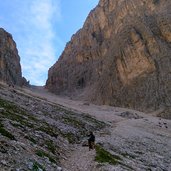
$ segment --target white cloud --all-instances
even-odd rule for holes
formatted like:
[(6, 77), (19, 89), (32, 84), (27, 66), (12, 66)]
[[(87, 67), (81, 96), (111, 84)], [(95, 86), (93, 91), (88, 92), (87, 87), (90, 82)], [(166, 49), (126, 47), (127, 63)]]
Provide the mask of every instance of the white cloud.
[(21, 62), (23, 73), (27, 80), (31, 80), (31, 84), (38, 85), (44, 85), (47, 78), (47, 73), (49, 68), (53, 65), (56, 60), (56, 48), (54, 43), (57, 38), (56, 34), (54, 30), (54, 27), (57, 21), (60, 20), (61, 16), (60, 8), (60, 4), (59, 0), (36, 0), (32, 1), (28, 0), (23, 3), (22, 1), (22, 10), (20, 11), (20, 15), (18, 19), (20, 28), (17, 29), (20, 33), (19, 42), (18, 46), (21, 58)]
[[(53, 1), (55, 0), (41, 0), (41, 3), (40, 0), (36, 0), (32, 3), (31, 10), (32, 14), (34, 18), (33, 23), (38, 27), (42, 26), (42, 28), (47, 29), (49, 29), (51, 27), (51, 23), (48, 21), (52, 21), (53, 16), (56, 12), (56, 17), (59, 18), (61, 17), (60, 8), (59, 9), (59, 4), (54, 4)], [(55, 6), (56, 5), (58, 6)]]

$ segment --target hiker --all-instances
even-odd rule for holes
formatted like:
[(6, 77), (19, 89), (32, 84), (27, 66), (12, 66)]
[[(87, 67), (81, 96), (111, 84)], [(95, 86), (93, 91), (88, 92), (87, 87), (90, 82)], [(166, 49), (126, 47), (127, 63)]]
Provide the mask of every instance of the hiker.
[(88, 144), (89, 148), (89, 152), (90, 150), (95, 148), (95, 137), (92, 131), (91, 131), (89, 135)]

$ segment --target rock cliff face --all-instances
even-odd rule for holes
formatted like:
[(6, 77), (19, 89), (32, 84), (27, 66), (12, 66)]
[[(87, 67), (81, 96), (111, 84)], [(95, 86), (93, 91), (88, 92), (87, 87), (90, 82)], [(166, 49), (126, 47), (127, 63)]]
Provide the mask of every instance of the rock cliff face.
[(59, 59), (49, 70), (49, 74), (46, 86), (50, 91), (57, 93), (67, 93), (82, 98), (86, 99), (95, 103), (127, 107), (143, 110), (155, 110), (165, 106), (171, 106), (171, 1), (167, 0), (101, 0), (95, 9), (91, 11), (82, 28), (73, 36)]
[(11, 35), (12, 34), (7, 33), (4, 29), (0, 28), (0, 81), (3, 81), (9, 84), (18, 85), (22, 85), (24, 80), (22, 77), (21, 70), (20, 61), (20, 57), (19, 57), (15, 42), (14, 41)]

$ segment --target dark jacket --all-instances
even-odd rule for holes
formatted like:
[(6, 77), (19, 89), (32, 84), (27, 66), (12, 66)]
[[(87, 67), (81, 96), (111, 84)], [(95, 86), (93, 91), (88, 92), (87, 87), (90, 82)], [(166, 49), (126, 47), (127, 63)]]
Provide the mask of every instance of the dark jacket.
[(92, 134), (88, 135), (90, 136), (88, 140), (90, 142), (95, 142), (95, 136)]

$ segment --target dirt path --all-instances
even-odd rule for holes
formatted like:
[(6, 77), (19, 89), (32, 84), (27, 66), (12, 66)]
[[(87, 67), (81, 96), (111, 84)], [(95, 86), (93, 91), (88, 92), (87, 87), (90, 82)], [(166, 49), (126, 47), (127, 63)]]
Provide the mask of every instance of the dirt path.
[(67, 160), (63, 160), (62, 163), (64, 169), (62, 170), (67, 171), (97, 171), (95, 161), (94, 162), (95, 154), (95, 150), (88, 151), (88, 147), (82, 147), (81, 145), (77, 145), (69, 155), (68, 153), (68, 157)]

